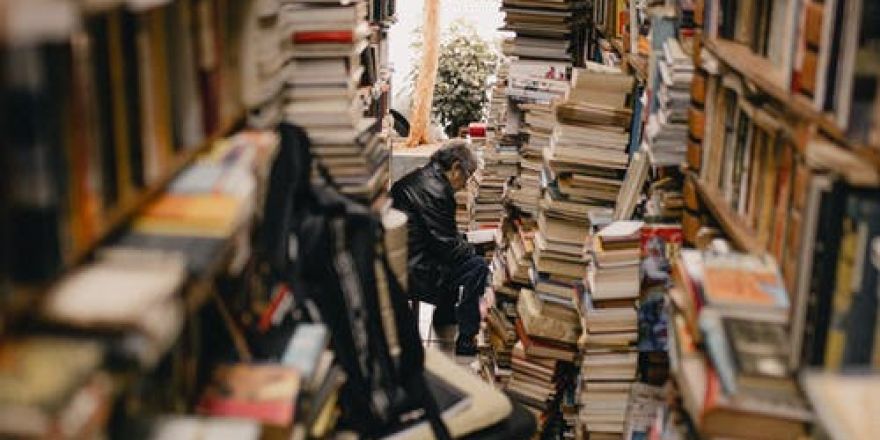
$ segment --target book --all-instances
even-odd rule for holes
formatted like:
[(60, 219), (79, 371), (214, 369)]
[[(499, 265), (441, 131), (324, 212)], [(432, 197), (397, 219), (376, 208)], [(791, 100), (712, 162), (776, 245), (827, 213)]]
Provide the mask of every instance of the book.
[(322, 379), (317, 371), (324, 351), (329, 343), (329, 332), (324, 324), (316, 324), (302, 323), (297, 326), (282, 355), (281, 364), (297, 368), (300, 374), (304, 389), (311, 390), (315, 389)]
[(782, 282), (778, 267), (772, 257), (743, 254), (733, 252), (727, 254), (707, 253), (703, 260), (703, 295), (707, 304), (725, 310), (740, 310), (785, 322), (788, 318), (789, 301), (788, 294)]
[(295, 402), (300, 389), (300, 376), (295, 368), (280, 365), (266, 364), (232, 364), (219, 366), (213, 373), (212, 380), (202, 395), (197, 406), (197, 411), (204, 415), (250, 419), (269, 426), (290, 427), (294, 419)]

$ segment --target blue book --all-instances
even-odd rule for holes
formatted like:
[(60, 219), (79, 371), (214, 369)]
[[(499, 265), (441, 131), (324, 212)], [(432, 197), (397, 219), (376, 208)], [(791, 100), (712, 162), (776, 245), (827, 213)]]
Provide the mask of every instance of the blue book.
[(329, 333), (327, 327), (323, 324), (302, 323), (298, 325), (286, 348), (281, 360), (282, 365), (291, 366), (297, 368), (301, 374), (304, 383), (310, 382), (312, 377), (315, 373), (321, 357), (329, 342)]

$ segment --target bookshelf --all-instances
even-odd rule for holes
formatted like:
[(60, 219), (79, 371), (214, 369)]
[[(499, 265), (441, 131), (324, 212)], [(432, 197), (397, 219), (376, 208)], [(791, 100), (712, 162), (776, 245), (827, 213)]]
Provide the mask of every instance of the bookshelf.
[(155, 182), (141, 189), (118, 206), (110, 210), (99, 233), (83, 247), (75, 252), (70, 260), (72, 265), (79, 264), (84, 260), (111, 234), (123, 226), (136, 214), (165, 189), (174, 178), (200, 155), (209, 149), (217, 141), (228, 135), (241, 124), (245, 115), (241, 114), (225, 123), (219, 131), (208, 138), (201, 144), (196, 147), (178, 154), (167, 168)]
[(740, 74), (762, 91), (783, 105), (788, 112), (808, 123), (815, 124), (819, 130), (837, 143), (880, 168), (880, 154), (876, 147), (853, 144), (845, 135), (838, 125), (828, 115), (818, 112), (804, 96), (792, 93), (781, 85), (781, 72), (766, 58), (756, 55), (747, 47), (739, 43), (706, 37), (703, 41), (703, 47), (711, 52), (723, 63)]
[(699, 194), (705, 205), (713, 216), (718, 222), (736, 246), (744, 251), (752, 253), (763, 253), (767, 250), (756, 240), (757, 232), (747, 225), (738, 214), (735, 213), (724, 200), (722, 196), (718, 190), (706, 184), (694, 173), (689, 173), (688, 178), (692, 179), (696, 186)]
[[(27, 316), (39, 303), (45, 292), (52, 288), (56, 280), (61, 278), (72, 269), (85, 262), (94, 251), (112, 234), (124, 226), (167, 188), (170, 183), (200, 155), (207, 151), (219, 140), (230, 134), (241, 125), (245, 115), (241, 114), (223, 124), (221, 129), (197, 146), (179, 153), (156, 181), (141, 189), (107, 213), (100, 231), (86, 244), (71, 254), (63, 271), (53, 280), (35, 286), (13, 286), (13, 291), (0, 308), (0, 336), (4, 335), (8, 326), (14, 326)], [(191, 304), (203, 304), (205, 300), (197, 300)], [(191, 302), (187, 297), (187, 304)]]

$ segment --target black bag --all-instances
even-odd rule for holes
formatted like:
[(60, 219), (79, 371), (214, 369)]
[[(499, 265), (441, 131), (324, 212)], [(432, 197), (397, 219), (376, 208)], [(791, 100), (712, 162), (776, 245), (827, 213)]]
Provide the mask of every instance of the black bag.
[[(342, 418), (340, 424), (357, 431), (366, 437), (378, 436), (401, 423), (400, 416), (418, 408), (423, 409), (438, 439), (450, 438), (432, 396), (427, 391), (424, 376), (424, 353), (415, 320), (408, 306), (404, 291), (391, 271), (385, 255), (382, 225), (378, 218), (368, 208), (341, 195), (332, 185), (331, 179), (323, 172), (327, 185), (309, 185), (311, 162), (308, 139), (304, 131), (292, 125), (281, 124), (281, 151), (273, 167), (265, 217), (269, 227), (265, 228), (264, 243), (276, 271), (287, 280), (295, 293), (315, 302), (323, 321), (329, 328), (336, 358), (349, 377), (341, 392)], [(277, 193), (286, 192), (287, 198)]]

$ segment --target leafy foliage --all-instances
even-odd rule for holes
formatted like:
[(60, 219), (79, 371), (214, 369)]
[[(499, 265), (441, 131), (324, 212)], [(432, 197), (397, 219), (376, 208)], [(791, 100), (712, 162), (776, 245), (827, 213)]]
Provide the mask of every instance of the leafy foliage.
[[(496, 68), (498, 57), (494, 46), (480, 37), (473, 27), (463, 22), (455, 22), (446, 30), (440, 49), (437, 78), (434, 88), (432, 107), (432, 117), (436, 123), (443, 127), (448, 136), (455, 137), (461, 128), (472, 122), (485, 120), (487, 114), (489, 98), (488, 92)], [(417, 65), (410, 74), (409, 82), (414, 85), (418, 75)], [(414, 43), (411, 47), (416, 51), (420, 50), (420, 43)]]

